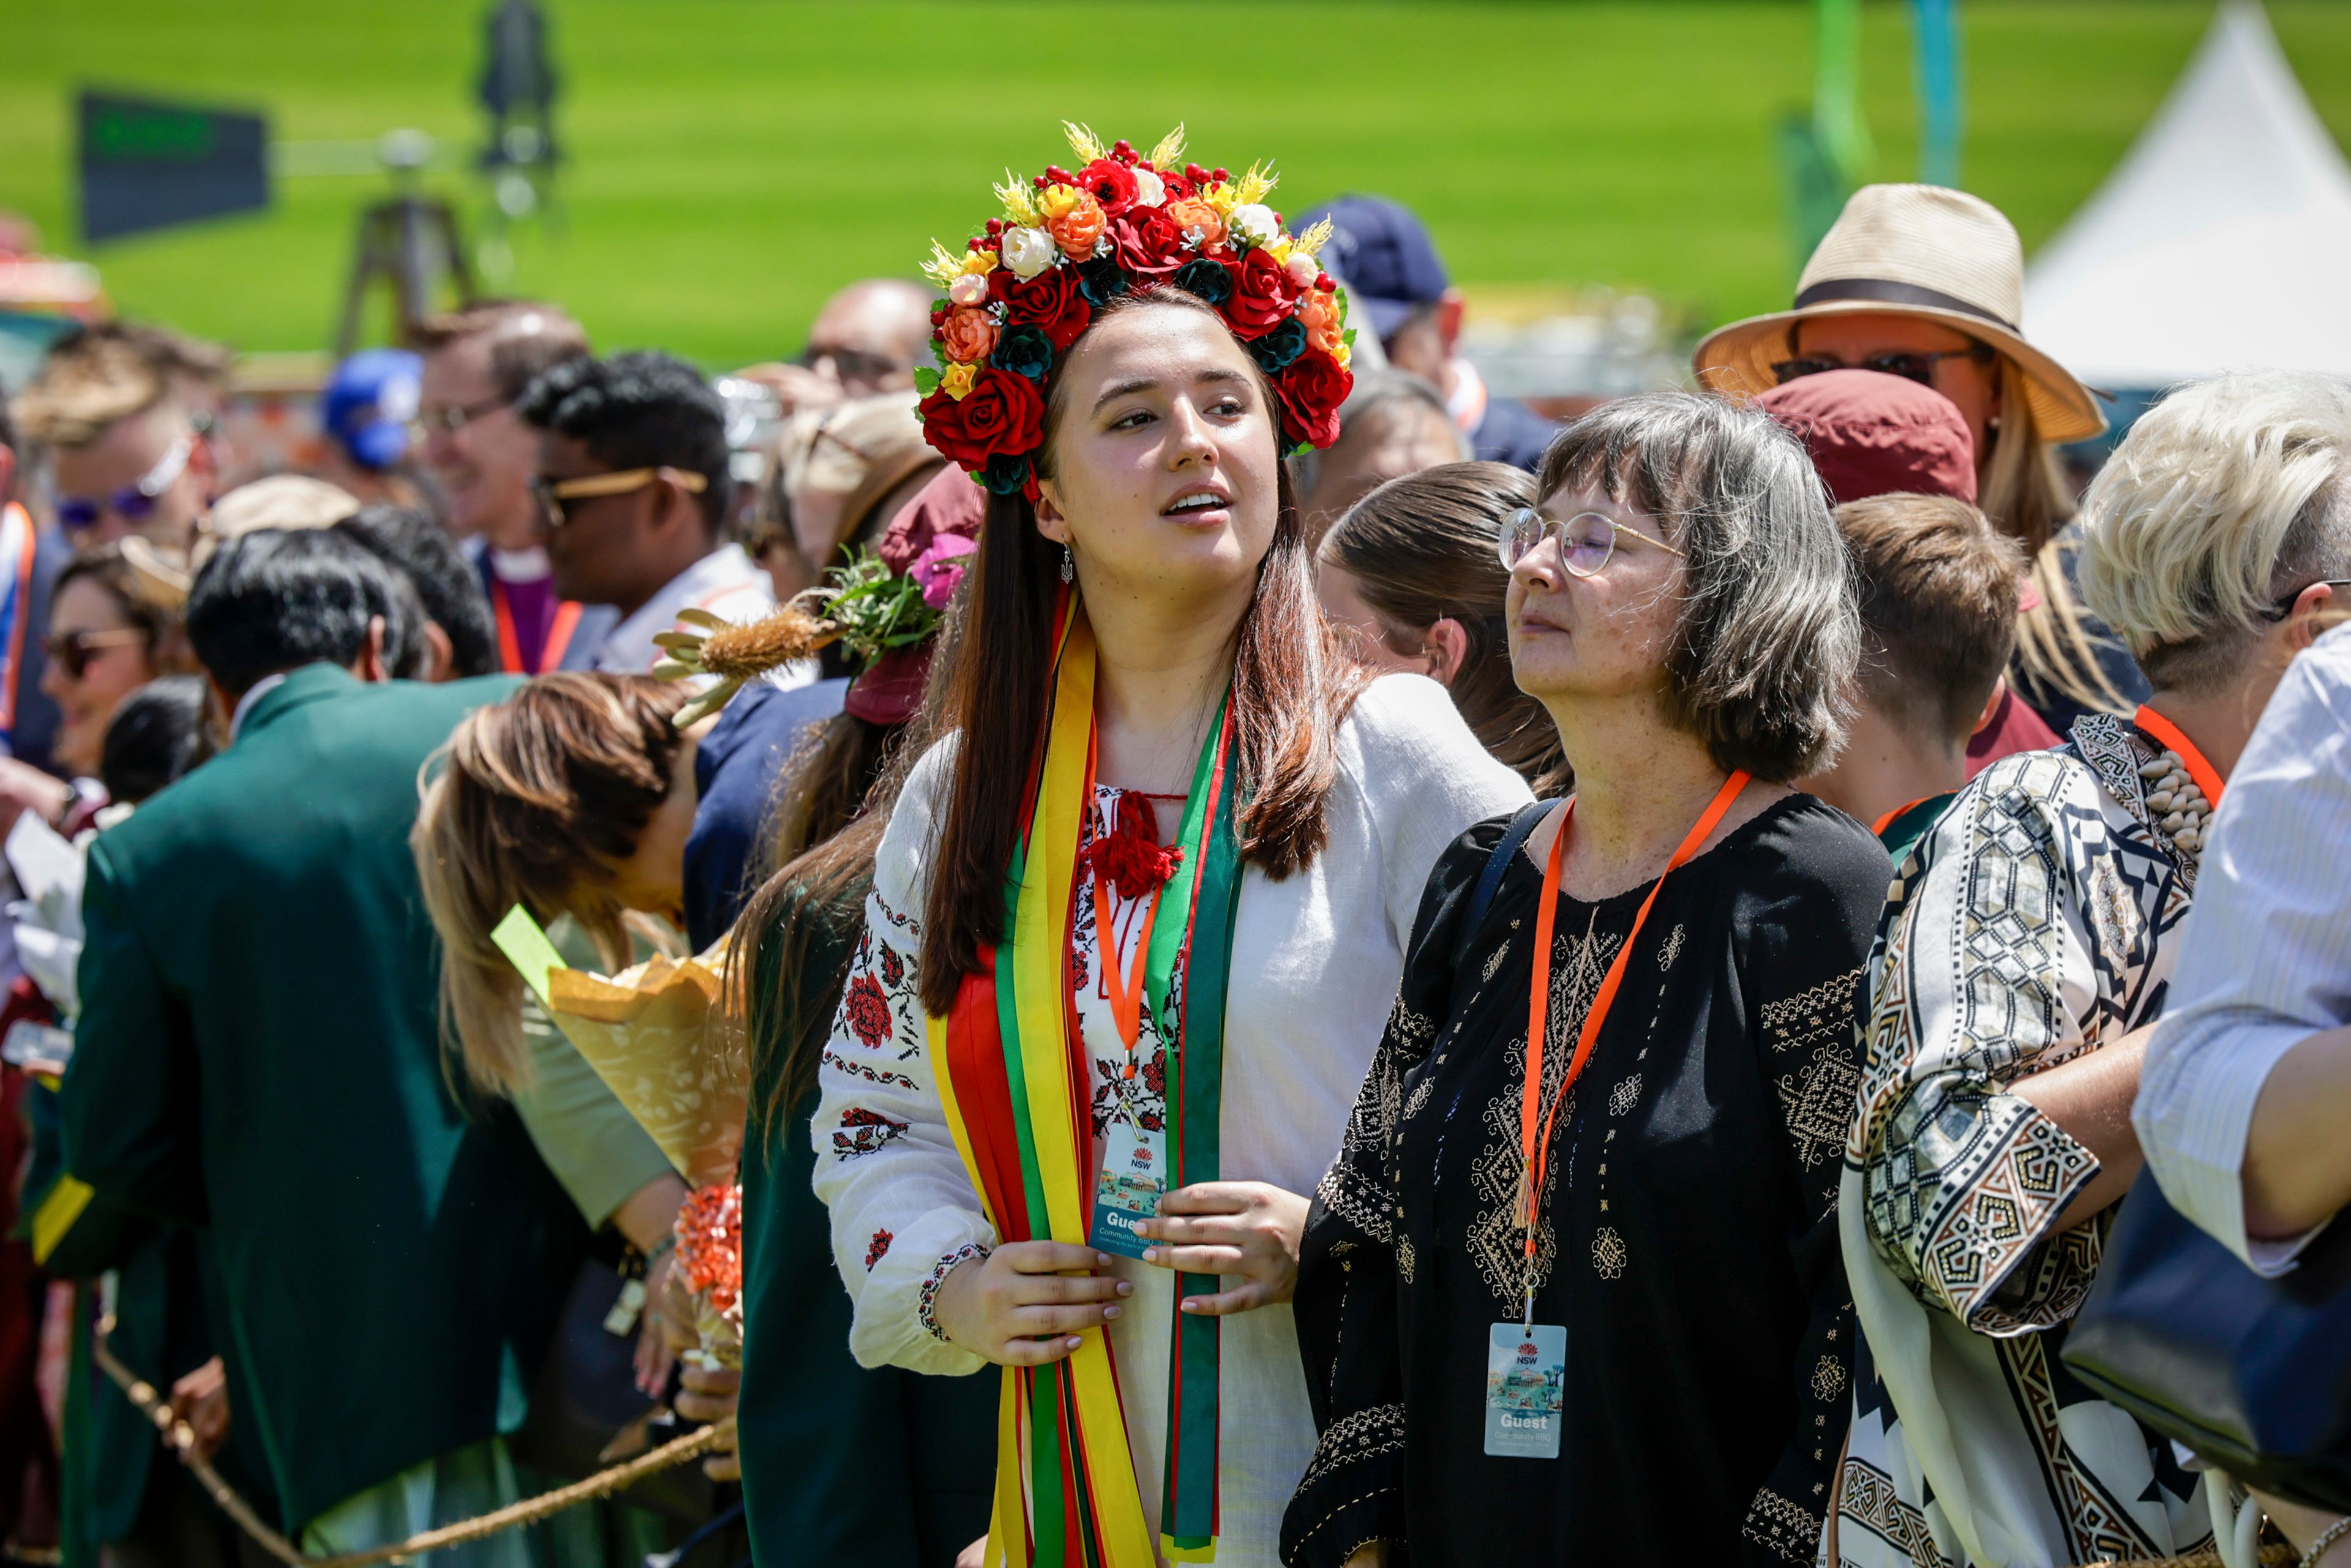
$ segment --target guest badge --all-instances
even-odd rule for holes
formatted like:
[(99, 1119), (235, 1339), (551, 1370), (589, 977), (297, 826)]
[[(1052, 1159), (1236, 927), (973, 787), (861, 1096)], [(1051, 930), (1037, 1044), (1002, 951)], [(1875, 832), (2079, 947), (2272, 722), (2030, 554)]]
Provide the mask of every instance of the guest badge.
[(1559, 1456), (1562, 1421), (1566, 1330), (1563, 1326), (1508, 1322), (1490, 1326), (1486, 1391), (1485, 1453), (1490, 1456), (1555, 1458)]
[(1165, 1132), (1140, 1127), (1131, 1112), (1112, 1120), (1102, 1136), (1103, 1158), (1097, 1183), (1089, 1244), (1102, 1251), (1139, 1260), (1149, 1243), (1135, 1234), (1136, 1224), (1157, 1216), (1165, 1187)]

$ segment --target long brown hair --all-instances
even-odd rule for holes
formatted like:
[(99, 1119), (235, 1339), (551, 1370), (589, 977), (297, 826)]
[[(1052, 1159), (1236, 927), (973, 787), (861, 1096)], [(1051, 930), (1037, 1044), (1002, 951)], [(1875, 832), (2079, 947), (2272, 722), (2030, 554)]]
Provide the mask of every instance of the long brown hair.
[(521, 1030), (522, 981), (490, 934), (517, 904), (544, 925), (568, 913), (590, 934), (608, 968), (617, 970), (629, 961), (622, 911), (611, 891), (614, 866), (627, 858), (670, 790), (682, 737), (670, 718), (681, 700), (677, 685), (650, 677), (562, 672), (538, 676), (504, 701), (467, 714), (421, 774), (422, 804), (411, 839), (427, 912), (444, 944), (440, 995), (444, 1037), (453, 1039), (473, 1081), (486, 1087), (508, 1090), (528, 1081), (528, 1060)]
[[(2041, 604), (2020, 614), (2011, 676), (2028, 701), (2062, 700), (2090, 711), (2127, 712), (2130, 706), (2112, 684), (2097, 659), (2099, 638), (2085, 622), (2065, 569), (2064, 556), (2072, 543), (2059, 533), (2074, 510), (2053, 446), (2042, 438), (2028, 399), (2019, 396), (2002, 399), (1999, 426), (1988, 434), (1988, 447), (1980, 485), (1979, 507), (2001, 531), (2022, 544)], [(2003, 380), (2019, 376), (2011, 363), (2002, 361)]]
[[(967, 622), (961, 633), (987, 657), (957, 660), (937, 714), (938, 733), (960, 736), (940, 817), (920, 975), (924, 1006), (935, 1015), (946, 1013), (963, 977), (978, 969), (981, 949), (1003, 936), (1007, 877), (1041, 741), (1053, 674), (1053, 623), (1060, 585), (1058, 551), (1038, 530), (1034, 507), (1018, 494), (992, 497), (965, 594)], [(1365, 680), (1323, 619), (1312, 589), (1309, 547), (1286, 466), (1278, 463), (1278, 515), (1270, 547), (1259, 567), (1255, 593), (1237, 629), (1232, 685), (1237, 772), (1243, 792), (1238, 819), (1242, 857), (1272, 877), (1282, 878), (1309, 864), (1325, 843), (1324, 802), (1337, 774), (1335, 732)], [(1142, 304), (1214, 311), (1192, 295), (1163, 287), (1112, 301), (1096, 318)], [(1045, 474), (1063, 408), (1059, 383), (1048, 403), (1038, 462)], [(1269, 418), (1278, 422), (1280, 406), (1260, 375), (1258, 392)]]
[(1424, 652), (1426, 631), (1441, 619), (1462, 627), (1468, 646), (1447, 688), (1465, 722), (1491, 756), (1520, 773), (1540, 797), (1564, 794), (1571, 779), (1554, 724), (1542, 705), (1519, 689), (1512, 670), (1503, 604), (1510, 579), (1497, 552), (1499, 529), (1510, 514), (1538, 500), (1532, 475), (1506, 464), (1457, 461), (1388, 481), (1357, 502), (1322, 539), (1321, 555), (1353, 577), (1364, 604), (1413, 642), (1406, 647), (1394, 632), (1382, 638), (1394, 652), (1409, 658)]
[(763, 847), (768, 875), (736, 923), (737, 939), (729, 948), (726, 994), (743, 998), (753, 1082), (768, 1079), (769, 1092), (752, 1106), (760, 1129), (771, 1132), (812, 1089), (851, 956), (847, 944), (824, 975), (804, 974), (824, 925), (841, 935), (853, 934), (862, 915), (855, 902), (870, 885), (875, 856), (904, 777), (934, 736), (933, 721), (961, 647), (961, 610), (952, 605), (934, 646), (925, 701), (910, 722), (886, 727), (843, 713), (797, 750), (779, 777)]

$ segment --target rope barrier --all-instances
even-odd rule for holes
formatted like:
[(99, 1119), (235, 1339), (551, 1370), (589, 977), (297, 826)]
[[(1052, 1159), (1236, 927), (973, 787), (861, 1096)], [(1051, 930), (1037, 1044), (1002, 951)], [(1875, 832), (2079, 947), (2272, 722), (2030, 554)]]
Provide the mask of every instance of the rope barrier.
[(113, 1355), (106, 1341), (111, 1320), (100, 1324), (92, 1346), (95, 1362), (156, 1427), (162, 1440), (180, 1457), (215, 1503), (260, 1546), (289, 1568), (365, 1568), (373, 1564), (405, 1562), (422, 1553), (464, 1544), (539, 1521), (579, 1504), (609, 1495), (645, 1478), (728, 1446), (737, 1425), (732, 1416), (583, 1479), (472, 1519), (420, 1532), (394, 1544), (329, 1556), (309, 1556), (263, 1521), (207, 1461), (193, 1453), (194, 1434), (150, 1385)]
[[(2102, 1560), (2095, 1563), (2084, 1564), (2078, 1568), (2226, 1568), (2223, 1560), (2215, 1552), (2206, 1552), (2185, 1555), (2155, 1559)], [(2290, 1544), (2274, 1543), (2261, 1549), (2257, 1560), (2262, 1564), (2295, 1564), (2301, 1561), (2301, 1552)]]

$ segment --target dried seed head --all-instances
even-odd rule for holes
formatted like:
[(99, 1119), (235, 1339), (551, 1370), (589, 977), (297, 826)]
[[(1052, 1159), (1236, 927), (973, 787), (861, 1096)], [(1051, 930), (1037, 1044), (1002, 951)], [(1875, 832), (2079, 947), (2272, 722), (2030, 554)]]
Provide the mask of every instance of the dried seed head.
[(703, 672), (724, 679), (750, 680), (767, 672), (809, 657), (838, 638), (840, 629), (831, 622), (820, 620), (799, 609), (789, 606), (758, 622), (714, 630), (701, 646), (699, 663)]

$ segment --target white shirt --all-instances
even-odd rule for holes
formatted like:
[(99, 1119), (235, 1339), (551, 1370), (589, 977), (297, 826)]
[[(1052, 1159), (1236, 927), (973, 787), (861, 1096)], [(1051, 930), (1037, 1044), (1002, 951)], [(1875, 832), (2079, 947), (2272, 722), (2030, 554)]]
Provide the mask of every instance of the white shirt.
[(2172, 1205), (2262, 1274), (2283, 1273), (2308, 1238), (2256, 1242), (2246, 1235), (2241, 1174), (2255, 1103), (2275, 1062), (2309, 1035), (2351, 1023), (2351, 627), (2338, 627), (2294, 661), (2271, 701), (2227, 785), (2203, 864), (2169, 1002), (2147, 1050), (2133, 1121), (2149, 1165)]
[[(1404, 953), (1429, 873), (1443, 850), (1471, 824), (1514, 809), (1530, 798), (1525, 784), (1480, 748), (1441, 687), (1421, 676), (1389, 675), (1370, 685), (1338, 734), (1339, 777), (1326, 801), (1327, 846), (1309, 868), (1279, 883), (1245, 869), (1233, 936), (1220, 1124), (1221, 1176), (1311, 1194), (1335, 1155), (1397, 989)], [(926, 1289), (959, 1250), (996, 1243), (941, 1111), (915, 980), (927, 867), (950, 751), (935, 747), (914, 768), (879, 851), (866, 929), (820, 1069), (814, 1189), (830, 1208), (836, 1262), (855, 1306), (850, 1347), (860, 1363), (946, 1375), (980, 1373), (983, 1358), (932, 1335), (921, 1320)], [(1291, 1310), (1286, 1303), (1223, 1319), (1219, 1462), (1221, 1568), (1275, 1568), (1281, 1516), (1316, 1444)], [(1110, 1272), (1136, 1285), (1111, 1332), (1144, 1518), (1156, 1534), (1163, 1473), (1174, 1275), (1154, 1266), (1120, 1259)], [(1080, 988), (1079, 1028), (1100, 1073), (1123, 1070), (1126, 1052), (1099, 982)], [(1078, 904), (1081, 936), (1094, 927), (1091, 885)], [(1133, 929), (1122, 907), (1113, 929)]]
[[(667, 583), (613, 629), (595, 655), (594, 670), (620, 674), (646, 674), (664, 653), (653, 640), (656, 634), (677, 629), (680, 610), (699, 607), (737, 623), (761, 619), (776, 606), (771, 580), (739, 544), (727, 544), (697, 560)], [(816, 666), (810, 662), (778, 674), (789, 686), (813, 681)]]

